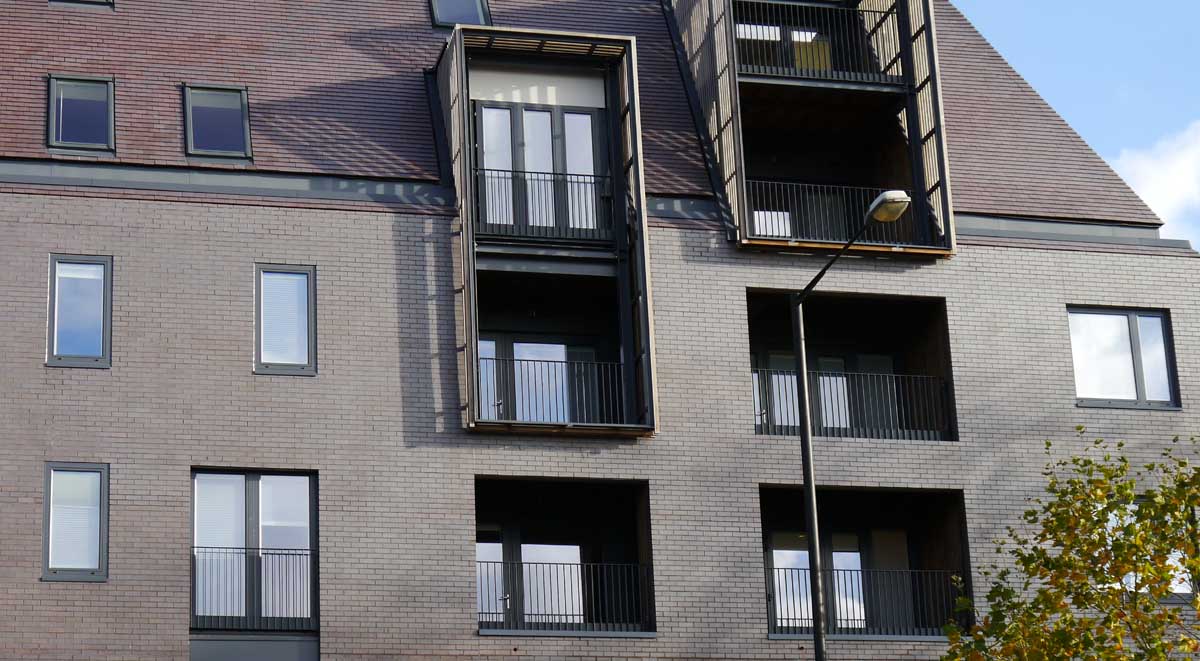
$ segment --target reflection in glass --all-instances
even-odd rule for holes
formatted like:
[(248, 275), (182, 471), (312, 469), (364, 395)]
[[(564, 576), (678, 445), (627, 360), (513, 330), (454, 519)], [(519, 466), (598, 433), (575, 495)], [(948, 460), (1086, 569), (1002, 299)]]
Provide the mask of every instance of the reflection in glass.
[(593, 229), (597, 228), (596, 188), (592, 117), (591, 114), (564, 112), (565, 151), (568, 193), (568, 220), (570, 228)]
[(510, 597), (505, 586), (503, 558), (503, 548), (498, 532), (480, 531), (477, 538), (476, 551), (477, 587), (477, 610), (480, 622), (503, 622)]
[(1166, 353), (1164, 324), (1162, 317), (1138, 315), (1137, 320), (1143, 373), (1147, 401), (1173, 402), (1173, 397)]
[(562, 344), (524, 343), (513, 343), (515, 374), (515, 399), (517, 420), (524, 421), (550, 423), (568, 421), (570, 408), (568, 393), (567, 346)]
[(864, 601), (862, 566), (862, 558), (859, 548), (857, 535), (834, 533), (832, 537), (832, 590), (835, 596), (835, 610), (836, 624), (839, 629), (852, 628), (866, 628), (866, 611)]
[(521, 544), (523, 576), (523, 594), (525, 621), (529, 623), (582, 623), (584, 618), (580, 550), (579, 545)]
[(105, 268), (103, 264), (57, 262), (55, 277), (55, 321), (53, 354), (57, 356), (101, 357), (103, 353), (104, 317)]
[(437, 21), (445, 25), (464, 24), (481, 25), (485, 24), (485, 15), (481, 4), (482, 0), (434, 0)]
[(109, 86), (107, 82), (97, 81), (60, 81), (55, 82), (56, 97), (53, 101), (55, 105), (55, 124), (53, 128), (53, 137), (56, 142), (107, 148), (110, 143), (109, 98)]
[(550, 111), (525, 110), (523, 114), (524, 138), (524, 163), (528, 220), (529, 226), (542, 227), (553, 226), (555, 217), (554, 173), (552, 134), (552, 115)]
[(49, 568), (54, 569), (99, 569), (101, 474), (93, 471), (52, 470), (51, 475), (49, 544)]
[(482, 111), (483, 155), (484, 179), (484, 214), (486, 223), (513, 225), (513, 156), (511, 118), (509, 109), (502, 108), (484, 107)]
[(265, 475), (260, 478), (260, 523), (262, 614), (266, 617), (309, 617), (311, 601), (310, 581), (311, 571), (310, 543), (309, 478), (305, 476), (281, 475)]
[(501, 397), (498, 391), (498, 374), (496, 356), (496, 342), (492, 340), (480, 340), (478, 344), (479, 360), (479, 384), (480, 418), (486, 420), (493, 420), (502, 419), (501, 405), (502, 407)]
[(241, 90), (211, 90), (193, 89), (189, 91), (192, 135), (192, 146), (195, 150), (243, 154), (247, 151), (246, 144), (245, 118)]
[(1128, 319), (1125, 314), (1070, 312), (1069, 319), (1077, 396), (1081, 398), (1098, 399), (1137, 400), (1137, 394), (1132, 358)]
[(268, 364), (306, 365), (309, 361), (308, 312), (308, 273), (262, 271), (261, 277), (261, 362)]
[(781, 628), (799, 628), (812, 626), (811, 592), (809, 570), (809, 560), (807, 539), (804, 534), (777, 532), (772, 534), (772, 559), (774, 578), (774, 602), (776, 625)]
[(197, 474), (194, 479), (194, 509), (195, 581), (195, 613), (199, 616), (243, 616), (245, 612), (245, 571), (246, 567), (245, 542), (245, 479), (243, 475), (225, 474)]

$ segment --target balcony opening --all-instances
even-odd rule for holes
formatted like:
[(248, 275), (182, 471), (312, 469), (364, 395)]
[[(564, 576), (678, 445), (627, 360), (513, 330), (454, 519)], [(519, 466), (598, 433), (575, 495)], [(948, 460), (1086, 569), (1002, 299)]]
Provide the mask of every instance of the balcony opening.
[[(904, 96), (895, 94), (812, 88), (743, 84), (740, 90), (745, 163), (748, 224), (752, 238), (844, 244), (861, 227), (871, 202), (884, 190), (903, 190), (914, 196), (913, 161), (907, 137), (898, 117), (904, 108)], [(922, 214), (910, 209), (897, 223), (873, 225), (861, 241), (865, 244), (904, 245), (934, 245), (939, 238), (930, 224), (921, 220)]]
[(603, 70), (555, 67), (522, 67), (481, 62), (472, 66), (470, 88), (476, 146), (474, 180), (477, 204), (475, 236), (500, 239), (608, 242), (613, 238), (613, 194), (611, 178), (606, 105), (606, 82)]
[(853, 3), (827, 2), (793, 2), (762, 0), (735, 0), (733, 4), (738, 71), (741, 76), (851, 82), (901, 86), (904, 81), (900, 49), (903, 42), (902, 27), (895, 3), (868, 1)]
[[(956, 440), (950, 380), (951, 368), (944, 302), (930, 299), (816, 295), (807, 302), (804, 309), (810, 416), (813, 436), (937, 441)], [(800, 423), (789, 295), (783, 293), (751, 292), (748, 296), (748, 307), (756, 434), (798, 435)], [(887, 333), (879, 333), (880, 319), (886, 320)]]
[(648, 492), (646, 483), (598, 481), (567, 481), (476, 478), (476, 556), (478, 620), (481, 634), (530, 633), (569, 635), (644, 635), (655, 631), (649, 528)]
[(615, 277), (481, 270), (478, 277), (479, 341), (479, 380), (478, 417), (479, 421), (572, 425), (618, 425), (626, 422), (625, 377), (620, 348), (618, 283)]
[[(955, 492), (829, 490), (818, 491), (827, 628), (830, 635), (941, 636), (943, 626), (953, 620), (965, 625), (964, 615), (956, 611), (957, 598), (969, 595), (969, 574), (962, 494)], [(810, 566), (801, 488), (763, 487), (760, 492), (765, 563), (767, 570), (769, 632), (773, 635), (810, 635), (813, 619), (810, 585)]]

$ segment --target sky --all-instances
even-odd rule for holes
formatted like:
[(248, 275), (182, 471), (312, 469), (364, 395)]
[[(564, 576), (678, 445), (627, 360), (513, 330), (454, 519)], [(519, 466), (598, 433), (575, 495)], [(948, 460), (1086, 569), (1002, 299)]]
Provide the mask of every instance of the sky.
[(1013, 66), (1141, 196), (1164, 221), (1163, 236), (1190, 239), (1200, 249), (1200, 60), (1195, 53), (1195, 27), (1200, 24), (1200, 3), (1196, 0), (1153, 0), (1144, 4), (1122, 0), (952, 0)]

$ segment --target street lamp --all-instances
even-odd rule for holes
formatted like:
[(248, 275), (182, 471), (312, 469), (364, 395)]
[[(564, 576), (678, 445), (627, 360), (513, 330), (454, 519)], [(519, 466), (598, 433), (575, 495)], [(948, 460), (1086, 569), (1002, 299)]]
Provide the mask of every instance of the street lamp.
[(820, 539), (819, 534), (817, 498), (812, 451), (810, 409), (803, 317), (803, 304), (831, 266), (859, 240), (873, 223), (893, 223), (900, 219), (911, 204), (911, 198), (904, 191), (893, 190), (883, 192), (870, 205), (860, 228), (812, 279), (801, 292), (792, 294), (791, 301), (801, 448), (805, 497), (806, 527), (810, 573), (810, 601), (813, 621), (814, 661), (825, 661), (825, 598)]

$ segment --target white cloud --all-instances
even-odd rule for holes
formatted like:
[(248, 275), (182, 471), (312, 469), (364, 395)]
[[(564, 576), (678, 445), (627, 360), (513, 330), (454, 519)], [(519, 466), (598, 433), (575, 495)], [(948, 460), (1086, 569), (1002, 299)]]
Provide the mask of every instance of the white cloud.
[(1165, 137), (1148, 149), (1123, 149), (1117, 158), (1111, 160), (1114, 168), (1165, 222), (1163, 235), (1192, 240), (1196, 247), (1200, 247), (1200, 119), (1182, 131)]

